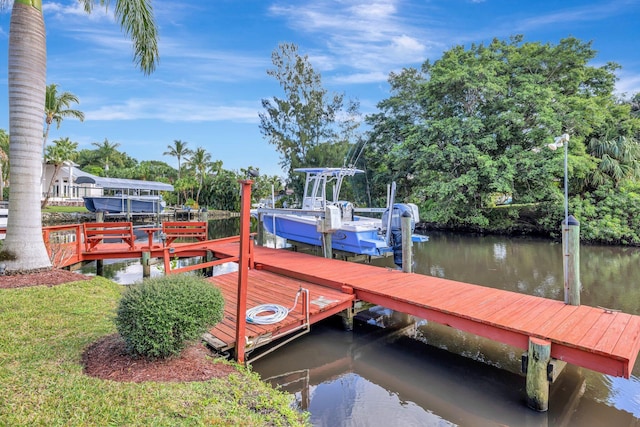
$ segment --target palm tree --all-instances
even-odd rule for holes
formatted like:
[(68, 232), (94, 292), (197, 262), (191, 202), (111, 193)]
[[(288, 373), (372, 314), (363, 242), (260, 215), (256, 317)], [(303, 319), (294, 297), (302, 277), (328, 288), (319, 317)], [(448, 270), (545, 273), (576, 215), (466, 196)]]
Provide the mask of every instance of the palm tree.
[(117, 149), (120, 145), (119, 143), (111, 143), (106, 139), (101, 143), (95, 142), (91, 144), (97, 148), (98, 153), (97, 158), (102, 159), (104, 166), (105, 176), (108, 176), (109, 168), (109, 160), (114, 161), (119, 153)]
[[(2, 250), (13, 258), (5, 262), (7, 271), (32, 271), (52, 267), (43, 239), (40, 207), (40, 184), (43, 137), (42, 116), (46, 99), (46, 35), (42, 10), (42, 0), (0, 0), (0, 8), (13, 3), (11, 15), (8, 51), (9, 125), (10, 143), (9, 158), (11, 163), (9, 216), (6, 236)], [(146, 75), (152, 72), (158, 59), (157, 32), (149, 0), (114, 0), (114, 12), (124, 32), (132, 38), (134, 47), (134, 61)], [(91, 12), (98, 0), (81, 0), (86, 12)], [(112, 2), (100, 0), (99, 5), (106, 6)]]
[(180, 140), (174, 140), (174, 145), (168, 145), (167, 148), (169, 150), (164, 152), (163, 155), (168, 155), (177, 158), (178, 162), (178, 179), (180, 179), (181, 165), (181, 158), (192, 154), (192, 150), (186, 148), (188, 142), (184, 142)]
[(8, 159), (9, 147), (9, 137), (3, 129), (0, 129), (0, 201), (4, 200), (3, 199), (4, 187), (5, 179), (8, 174), (9, 158)]
[(198, 179), (199, 184), (198, 189), (196, 196), (196, 203), (199, 203), (199, 197), (207, 171), (209, 168), (211, 161), (211, 156), (203, 147), (198, 147), (191, 155), (188, 161), (189, 165), (193, 170), (195, 174)]
[(630, 178), (636, 178), (640, 177), (640, 145), (637, 140), (623, 136), (618, 136), (610, 139), (606, 136), (599, 139), (595, 138), (591, 139), (588, 145), (588, 150), (591, 155), (599, 159), (598, 166), (596, 170), (592, 173), (590, 180), (594, 186), (599, 186), (610, 180), (611, 180), (616, 188), (623, 180)]
[(76, 118), (82, 122), (84, 121), (84, 113), (78, 110), (70, 109), (69, 107), (71, 103), (79, 103), (77, 96), (69, 92), (58, 93), (58, 84), (51, 84), (46, 87), (45, 104), (45, 122), (46, 124), (43, 145), (43, 150), (46, 145), (51, 124), (54, 122), (56, 123), (56, 128), (59, 129), (62, 121), (66, 117), (71, 117)]
[(54, 165), (54, 170), (45, 195), (40, 208), (46, 207), (51, 193), (51, 189), (60, 169), (67, 160), (74, 160), (77, 152), (78, 143), (70, 141), (70, 140), (67, 136), (66, 138), (55, 140), (53, 146), (46, 147), (45, 158), (45, 163), (50, 163)]

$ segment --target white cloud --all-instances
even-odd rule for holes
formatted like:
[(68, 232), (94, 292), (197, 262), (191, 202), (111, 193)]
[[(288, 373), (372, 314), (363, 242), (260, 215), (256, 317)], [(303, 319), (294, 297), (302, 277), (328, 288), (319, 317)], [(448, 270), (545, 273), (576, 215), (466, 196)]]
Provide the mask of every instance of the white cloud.
[(640, 92), (640, 74), (630, 74), (622, 72), (618, 72), (619, 79), (616, 83), (616, 93), (630, 97)]
[(413, 26), (402, 14), (408, 11), (399, 11), (400, 1), (372, 1), (345, 2), (334, 0), (317, 0), (312, 2), (298, 3), (294, 6), (277, 5), (270, 8), (272, 15), (283, 17), (291, 27), (302, 33), (309, 34), (317, 40), (325, 40), (321, 49), (329, 49), (323, 55), (332, 66), (320, 68), (329, 69), (344, 67), (355, 69), (353, 80), (358, 81), (357, 77), (366, 74), (373, 75), (382, 73), (387, 74), (388, 70), (409, 64), (418, 64), (425, 61), (428, 47), (434, 43), (428, 40), (423, 28)]
[(259, 102), (256, 102), (256, 106), (210, 105), (197, 101), (192, 102), (169, 99), (137, 99), (133, 98), (119, 104), (105, 105), (97, 109), (85, 111), (85, 121), (102, 121), (123, 120), (128, 121), (146, 119), (159, 120), (167, 122), (213, 122), (226, 121), (246, 123), (258, 123)]

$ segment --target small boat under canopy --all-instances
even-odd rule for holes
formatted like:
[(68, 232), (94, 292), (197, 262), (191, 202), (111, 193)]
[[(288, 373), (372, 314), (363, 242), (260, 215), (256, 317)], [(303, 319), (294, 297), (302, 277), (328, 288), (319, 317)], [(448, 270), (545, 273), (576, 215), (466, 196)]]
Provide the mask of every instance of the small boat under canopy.
[(160, 182), (89, 176), (80, 176), (74, 181), (78, 184), (95, 184), (96, 188), (102, 188), (103, 195), (85, 196), (83, 197), (86, 208), (92, 212), (121, 213), (161, 213), (165, 206), (165, 203), (159, 191), (173, 191), (173, 186), (169, 184)]

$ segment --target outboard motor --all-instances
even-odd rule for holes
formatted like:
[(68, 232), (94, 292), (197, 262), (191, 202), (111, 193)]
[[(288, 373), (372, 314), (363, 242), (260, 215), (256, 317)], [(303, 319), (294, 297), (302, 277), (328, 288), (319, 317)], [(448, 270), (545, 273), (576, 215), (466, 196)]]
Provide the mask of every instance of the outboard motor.
[[(419, 220), (418, 213), (418, 209), (416, 205), (411, 203), (405, 204), (395, 203), (393, 207), (390, 225), (390, 242), (393, 248), (394, 258), (394, 263), (399, 266), (402, 266), (402, 243), (401, 220), (402, 215), (406, 212), (411, 216), (411, 232), (413, 233), (415, 229), (415, 225)], [(389, 222), (389, 209), (387, 209), (382, 216), (382, 224), (386, 226)]]

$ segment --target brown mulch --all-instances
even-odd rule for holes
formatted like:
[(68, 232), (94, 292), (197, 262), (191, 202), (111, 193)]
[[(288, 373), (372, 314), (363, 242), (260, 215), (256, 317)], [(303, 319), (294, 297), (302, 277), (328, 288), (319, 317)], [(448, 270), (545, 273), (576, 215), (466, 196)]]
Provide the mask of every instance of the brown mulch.
[(86, 374), (95, 377), (117, 381), (130, 382), (156, 381), (173, 382), (205, 381), (213, 378), (223, 377), (237, 370), (232, 365), (216, 363), (211, 359), (212, 353), (202, 344), (193, 345), (185, 349), (179, 357), (163, 360), (150, 360), (132, 357), (127, 354), (124, 341), (117, 333), (105, 337), (87, 347), (82, 359)]
[[(179, 357), (163, 360), (149, 360), (133, 357), (126, 353), (124, 340), (116, 333), (105, 337), (88, 346), (82, 356), (82, 361), (87, 375), (115, 381), (128, 382), (158, 381), (177, 382), (205, 381), (214, 378), (224, 377), (237, 370), (230, 364), (216, 363), (212, 360), (212, 353), (202, 344), (195, 344), (186, 348)], [(48, 287), (70, 282), (91, 279), (87, 276), (61, 269), (52, 269), (33, 273), (4, 276), (0, 276), (0, 289), (4, 289), (43, 285)]]
[(91, 278), (89, 276), (61, 269), (51, 269), (27, 274), (17, 274), (0, 276), (0, 289), (16, 288), (32, 286), (38, 286), (42, 285), (49, 286), (53, 286), (74, 281), (87, 280)]

